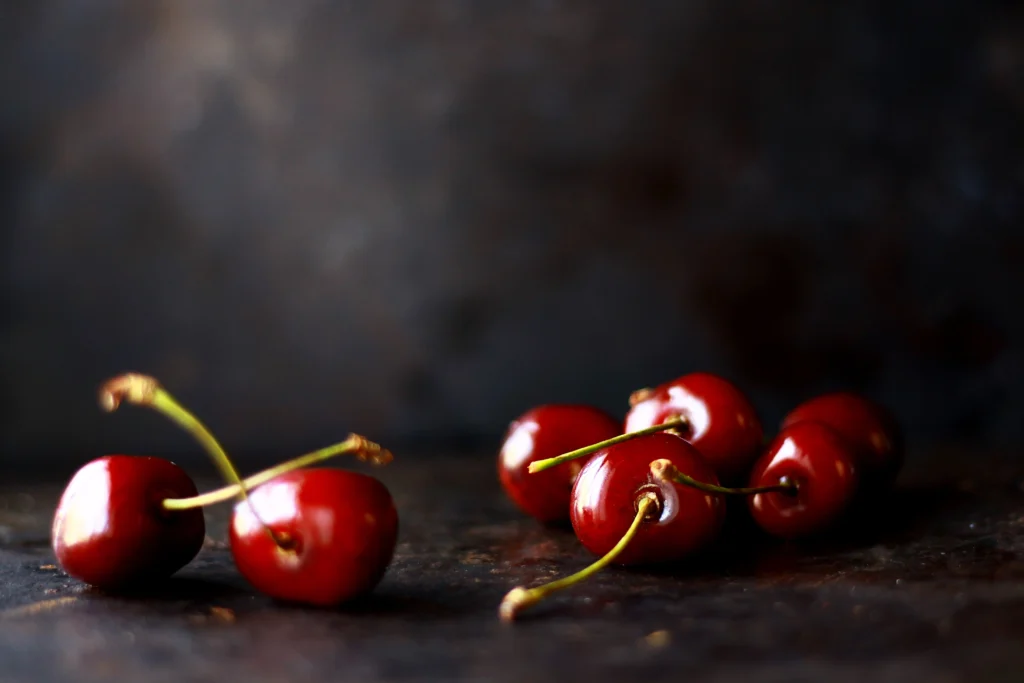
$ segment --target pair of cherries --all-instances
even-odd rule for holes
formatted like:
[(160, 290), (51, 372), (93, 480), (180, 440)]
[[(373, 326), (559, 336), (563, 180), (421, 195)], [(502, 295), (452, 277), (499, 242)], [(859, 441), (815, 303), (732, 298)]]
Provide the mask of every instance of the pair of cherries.
[(515, 588), (502, 603), (501, 614), (505, 620), (548, 594), (574, 584), (610, 562), (631, 565), (673, 562), (709, 544), (723, 528), (726, 510), (724, 495), (745, 495), (754, 521), (768, 533), (789, 540), (818, 534), (836, 522), (859, 495), (866, 496), (892, 483), (902, 464), (902, 443), (896, 426), (883, 409), (864, 398), (850, 393), (826, 394), (805, 402), (785, 416), (778, 434), (763, 451), (763, 429), (751, 401), (729, 381), (707, 373), (693, 373), (656, 387), (633, 393), (624, 426), (597, 408), (577, 405), (546, 405), (531, 410), (511, 425), (499, 457), (499, 477), (507, 493), (524, 512), (545, 523), (569, 520), (583, 546), (602, 559), (578, 574), (534, 589)]
[(196, 418), (183, 408), (151, 377), (129, 373), (111, 380), (101, 388), (100, 399), (105, 410), (113, 411), (124, 401), (157, 409), (182, 426), (201, 442), (232, 485), (200, 496), (191, 477), (176, 464), (158, 457), (110, 455), (89, 462), (72, 477), (57, 506), (52, 528), (52, 545), (58, 562), (68, 574), (90, 585), (115, 592), (168, 578), (196, 557), (206, 538), (203, 506), (238, 498), (230, 520), (230, 549), (239, 571), (255, 588), (276, 599), (325, 606), (335, 605), (371, 591), (382, 578), (393, 556), (399, 520), (390, 492), (379, 480), (359, 472), (307, 467), (345, 452), (379, 465), (389, 462), (392, 454), (362, 437), (352, 434), (349, 439), (241, 480), (218, 442)]

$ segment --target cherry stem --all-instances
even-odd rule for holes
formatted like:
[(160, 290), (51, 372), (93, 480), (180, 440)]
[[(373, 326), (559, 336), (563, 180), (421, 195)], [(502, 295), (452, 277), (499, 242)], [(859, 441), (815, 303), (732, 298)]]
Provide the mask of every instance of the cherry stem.
[(221, 445), (203, 423), (174, 399), (159, 383), (155, 378), (139, 374), (129, 373), (112, 379), (105, 383), (100, 389), (100, 403), (104, 410), (112, 413), (124, 401), (137, 405), (151, 407), (176, 423), (193, 436), (205, 449), (224, 478), (241, 487), (240, 492), (243, 498), (247, 495), (240, 476)]
[(386, 465), (393, 459), (391, 452), (357, 434), (352, 434), (344, 441), (315, 451), (280, 464), (244, 479), (241, 487), (237, 484), (228, 486), (193, 497), (165, 499), (162, 503), (163, 508), (169, 510), (185, 510), (227, 501), (238, 495), (243, 487), (250, 490), (283, 474), (315, 464), (346, 453), (353, 453), (361, 460), (370, 462), (375, 465)]
[(519, 611), (536, 604), (551, 594), (563, 590), (583, 581), (609, 564), (622, 552), (635, 537), (652, 507), (656, 509), (660, 507), (660, 502), (654, 492), (647, 492), (637, 500), (637, 512), (632, 524), (622, 538), (608, 553), (586, 568), (569, 576), (543, 585), (528, 589), (520, 586), (513, 589), (504, 597), (499, 608), (499, 616), (502, 621), (509, 622), (515, 619)]
[(281, 545), (282, 541), (262, 520), (249, 499), (246, 485), (241, 478), (223, 448), (203, 423), (180, 404), (165, 390), (155, 378), (137, 373), (128, 373), (112, 379), (103, 384), (100, 390), (99, 399), (102, 408), (109, 413), (115, 411), (123, 401), (137, 405), (153, 408), (180, 426), (191, 435), (202, 445), (224, 477), (237, 487), (237, 495), (249, 504), (254, 516), (277, 544)]
[(663, 481), (669, 481), (712, 493), (734, 495), (752, 495), (775, 492), (790, 495), (796, 495), (798, 488), (797, 483), (785, 476), (781, 477), (778, 484), (758, 487), (743, 487), (737, 488), (721, 486), (699, 481), (683, 473), (667, 459), (654, 460), (650, 465), (650, 469), (654, 477)]
[(531, 473), (541, 472), (569, 461), (592, 454), (602, 449), (628, 441), (639, 437), (679, 428), (685, 428), (689, 426), (689, 421), (684, 416), (675, 416), (664, 423), (624, 434), (554, 457), (537, 461), (530, 463), (528, 470)]

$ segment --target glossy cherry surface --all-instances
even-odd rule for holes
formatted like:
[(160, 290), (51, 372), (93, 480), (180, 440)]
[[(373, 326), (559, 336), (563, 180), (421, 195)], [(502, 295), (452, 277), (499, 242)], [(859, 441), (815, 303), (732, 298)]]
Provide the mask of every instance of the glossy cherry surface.
[(645, 521), (632, 541), (614, 561), (618, 564), (650, 564), (675, 561), (701, 548), (715, 538), (724, 521), (725, 503), (721, 495), (703, 492), (692, 487), (658, 479), (650, 472), (651, 461), (667, 459), (682, 472), (701, 482), (719, 484), (716, 475), (694, 447), (676, 435), (657, 433), (613, 446), (596, 453), (581, 470), (572, 491), (571, 522), (578, 538), (588, 550), (596, 555), (603, 555), (613, 548), (629, 529), (637, 513), (638, 498), (650, 491), (658, 497), (659, 505), (655, 517)]
[(621, 423), (605, 412), (591, 406), (551, 404), (537, 407), (527, 412), (511, 424), (498, 458), (498, 468), (500, 481), (507, 494), (523, 512), (543, 522), (565, 521), (569, 518), (570, 495), (575, 478), (585, 463), (584, 459), (574, 460), (537, 473), (528, 473), (529, 463), (549, 458), (611, 438), (621, 433)]
[(797, 484), (797, 493), (763, 493), (752, 496), (748, 501), (751, 514), (757, 524), (768, 533), (782, 538), (791, 539), (814, 535), (829, 527), (845, 512), (857, 493), (858, 475), (854, 452), (850, 443), (830, 428), (815, 422), (802, 422), (783, 429), (755, 465), (750, 481), (752, 487), (777, 485), (784, 477)]
[(782, 423), (783, 428), (805, 421), (817, 422), (830, 427), (853, 443), (863, 486), (888, 485), (895, 479), (903, 464), (904, 457), (902, 436), (894, 419), (879, 405), (859, 395), (846, 392), (836, 392), (815, 397), (798, 406), (785, 417)]
[[(360, 473), (334, 469), (301, 469), (284, 474), (250, 492), (249, 502), (241, 501), (235, 505), (229, 529), (231, 550), (239, 571), (258, 590), (278, 599), (324, 606), (336, 605), (371, 591), (382, 578), (392, 558), (398, 532), (398, 515), (388, 489), (375, 478)], [(277, 538), (273, 538), (259, 520), (267, 524)]]
[(72, 477), (58, 504), (52, 527), (52, 545), (58, 562), (69, 575), (94, 586), (113, 589), (168, 577), (192, 560), (200, 550), (205, 538), (205, 524), (202, 509), (167, 511), (160, 506), (164, 498), (185, 498), (197, 495), (195, 484), (182, 469), (170, 461), (154, 457), (110, 455), (89, 462)]
[(762, 425), (750, 400), (731, 382), (710, 373), (692, 373), (635, 396), (625, 422), (625, 431), (630, 432), (663, 423), (672, 418), (682, 416), (689, 422), (688, 428), (677, 430), (680, 435), (696, 447), (722, 480), (727, 483), (733, 483), (745, 477), (757, 456), (762, 445), (763, 434)]

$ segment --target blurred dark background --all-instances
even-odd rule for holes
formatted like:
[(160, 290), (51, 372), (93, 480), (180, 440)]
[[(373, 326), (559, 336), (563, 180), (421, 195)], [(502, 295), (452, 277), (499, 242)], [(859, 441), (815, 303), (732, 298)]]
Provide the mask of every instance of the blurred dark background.
[(1024, 278), (1024, 7), (1018, 2), (906, 0), (892, 2), (530, 1), (38, 0), (0, 4), (0, 217), (4, 246), (2, 469), (27, 463), (69, 468), (102, 451), (181, 453), (179, 460), (199, 464), (204, 458), (174, 427), (138, 408), (104, 416), (95, 405), (100, 381), (128, 369), (153, 373), (212, 426), (231, 452), (278, 459), (359, 431), (400, 449), (475, 448), (494, 451), (509, 420), (535, 403), (590, 401), (622, 415), (629, 391), (694, 370), (721, 372), (749, 390), (768, 425), (813, 392), (840, 387), (863, 391), (892, 408), (919, 449), (950, 442), (1013, 450), (1024, 442), (1021, 285)]

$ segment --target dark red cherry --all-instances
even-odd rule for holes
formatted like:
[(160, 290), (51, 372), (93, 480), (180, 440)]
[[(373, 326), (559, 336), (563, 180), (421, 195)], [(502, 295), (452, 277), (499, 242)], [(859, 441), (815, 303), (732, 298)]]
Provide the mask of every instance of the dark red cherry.
[(625, 431), (630, 432), (664, 423), (669, 419), (681, 416), (688, 421), (688, 428), (675, 430), (696, 448), (724, 482), (732, 483), (746, 476), (762, 445), (763, 433), (761, 423), (751, 402), (735, 385), (716, 375), (705, 373), (691, 373), (653, 389), (636, 392), (631, 399), (631, 409), (626, 418)]
[(523, 512), (543, 522), (563, 521), (568, 519), (570, 496), (574, 480), (586, 461), (580, 458), (537, 473), (528, 473), (530, 463), (560, 455), (616, 436), (621, 433), (621, 425), (616, 419), (596, 408), (584, 405), (555, 405), (539, 406), (527, 412), (511, 424), (499, 455), (498, 464), (499, 478), (507, 494)]
[[(335, 605), (369, 592), (380, 582), (392, 558), (398, 533), (398, 516), (388, 489), (375, 478), (356, 472), (334, 469), (302, 469), (286, 473), (251, 491), (248, 502), (243, 500), (235, 505), (230, 525), (231, 550), (239, 571), (258, 590), (277, 599), (323, 606)], [(261, 523), (267, 524), (273, 535)]]
[(845, 391), (818, 396), (798, 406), (785, 417), (782, 423), (783, 428), (802, 422), (810, 421), (820, 423), (830, 427), (852, 443), (856, 449), (855, 454), (863, 485), (871, 486), (892, 484), (902, 466), (904, 457), (902, 436), (894, 419), (880, 406), (861, 396)]
[(596, 555), (607, 554), (628, 531), (637, 514), (638, 500), (650, 491), (659, 499), (654, 515), (643, 523), (630, 543), (614, 561), (618, 564), (648, 564), (675, 561), (707, 545), (718, 533), (724, 520), (725, 504), (722, 495), (704, 492), (693, 487), (656, 478), (651, 471), (652, 461), (667, 459), (681, 472), (701, 482), (718, 485), (718, 478), (693, 445), (672, 434), (657, 433), (612, 446), (595, 454), (580, 471), (572, 491), (571, 522), (578, 538), (588, 550)]
[(161, 503), (165, 498), (185, 498), (198, 495), (193, 481), (180, 467), (164, 459), (153, 457), (110, 455), (89, 462), (72, 477), (58, 504), (52, 526), (52, 546), (58, 562), (68, 574), (88, 584), (107, 589), (115, 589), (168, 577), (191, 561), (200, 550), (205, 538), (205, 524), (202, 509), (174, 511), (163, 510)]
[(750, 480), (750, 487), (774, 486), (789, 480), (796, 486), (795, 493), (784, 492), (762, 493), (751, 496), (748, 501), (750, 511), (755, 522), (768, 533), (782, 538), (791, 539), (814, 535), (834, 524), (848, 508), (856, 494), (858, 477), (855, 455), (850, 443), (830, 428), (814, 422), (802, 422), (783, 429), (755, 465)]

